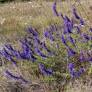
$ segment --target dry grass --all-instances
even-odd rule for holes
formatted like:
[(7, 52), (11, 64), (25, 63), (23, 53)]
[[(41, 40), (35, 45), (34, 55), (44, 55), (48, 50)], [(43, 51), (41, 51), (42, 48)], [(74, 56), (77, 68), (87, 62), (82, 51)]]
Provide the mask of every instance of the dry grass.
[[(22, 3), (18, 2), (20, 3), (15, 3), (5, 4), (0, 6), (0, 34), (9, 35), (9, 34), (11, 35), (15, 33), (15, 34), (20, 33), (24, 33), (24, 29), (29, 25), (31, 25), (35, 27), (40, 30), (41, 28), (45, 27), (50, 24), (54, 22), (57, 23), (55, 22), (59, 23), (60, 21), (58, 18), (54, 18), (52, 10), (52, 3), (46, 2), (38, 3), (40, 2), (28, 2)], [(92, 5), (90, 3), (90, 6), (86, 4), (86, 0), (82, 3), (83, 9), (84, 7), (85, 12), (81, 9), (80, 5), (78, 5), (78, 3), (75, 4), (82, 17), (84, 17), (85, 21), (86, 19), (89, 25), (90, 24), (91, 26), (92, 18), (91, 20), (92, 13), (90, 9), (88, 8)], [(62, 4), (57, 3), (59, 4), (58, 11), (62, 11), (64, 13), (69, 15), (67, 16), (71, 16), (71, 11), (70, 6), (67, 2), (63, 2)], [(86, 12), (86, 14), (84, 13)], [(85, 15), (87, 14), (87, 16)], [(91, 3), (91, 0), (90, 1)], [(81, 12), (82, 11), (84, 12)]]

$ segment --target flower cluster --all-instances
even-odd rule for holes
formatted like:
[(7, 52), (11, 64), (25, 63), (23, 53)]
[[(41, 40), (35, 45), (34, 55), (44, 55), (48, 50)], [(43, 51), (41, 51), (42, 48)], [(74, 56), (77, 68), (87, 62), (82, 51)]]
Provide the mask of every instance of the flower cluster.
[[(76, 54), (79, 54), (79, 57), (76, 59), (80, 60), (77, 62), (83, 61), (81, 62), (85, 61), (89, 62), (87, 61), (92, 61), (92, 57), (91, 54), (92, 56), (92, 51), (90, 46), (89, 43), (92, 43), (92, 35), (81, 31), (82, 27), (84, 26), (84, 27), (86, 26), (84, 21), (82, 17), (81, 18), (77, 12), (76, 8), (74, 7), (72, 7), (72, 9), (73, 17), (78, 21), (80, 22), (77, 24), (73, 22), (72, 18), (70, 18), (67, 16), (66, 15), (62, 17), (63, 21), (64, 21), (63, 24), (63, 31), (61, 36), (61, 40), (62, 42), (65, 46), (66, 47), (68, 56), (71, 57), (76, 56)], [(80, 68), (79, 71), (80, 72), (75, 72), (74, 69), (74, 64), (70, 61), (72, 63), (69, 63), (69, 68), (68, 66), (69, 70), (69, 71), (71, 75), (71, 76), (76, 77), (74, 76), (79, 76), (84, 72), (84, 68)], [(83, 46), (82, 47), (80, 46), (78, 45), (84, 44), (85, 42), (85, 45), (87, 44), (87, 46)], [(89, 28), (90, 33), (91, 31), (92, 33), (91, 29), (92, 31), (92, 28)], [(56, 10), (57, 9), (53, 9), (54, 13)], [(86, 50), (86, 54), (85, 51), (83, 54), (83, 50)], [(78, 37), (74, 38), (74, 36), (75, 35)], [(87, 49), (83, 48), (84, 47), (87, 47)], [(57, 4), (52, 5), (54, 6)], [(69, 43), (70, 41), (71, 45)], [(63, 15), (62, 13), (61, 15)], [(90, 50), (90, 54), (89, 52)], [(57, 15), (57, 12), (56, 13)]]
[[(76, 57), (74, 56), (78, 55), (80, 56), (76, 59), (80, 60), (77, 62), (81, 62), (81, 63), (85, 61), (92, 61), (92, 52), (91, 47), (92, 49), (92, 43), (89, 47), (89, 43), (91, 43), (92, 41), (92, 37), (91, 35), (81, 31), (82, 27), (85, 26), (85, 23), (83, 19), (79, 16), (75, 7), (73, 7), (73, 17), (80, 22), (77, 24), (73, 22), (72, 18), (70, 18), (66, 15), (64, 16), (61, 12), (61, 14), (57, 12), (56, 5), (56, 1), (53, 5), (53, 9), (54, 13), (57, 17), (62, 16), (63, 22), (62, 27), (60, 28), (54, 24), (49, 26), (49, 28), (46, 28), (44, 31), (43, 35), (45, 39), (43, 42), (42, 39), (40, 37), (37, 29), (30, 27), (26, 30), (28, 35), (26, 38), (26, 36), (22, 39), (20, 41), (22, 50), (16, 50), (9, 44), (5, 44), (4, 49), (0, 51), (0, 55), (9, 61), (11, 61), (16, 67), (18, 62), (17, 63), (16, 59), (21, 59), (26, 60), (34, 62), (32, 63), (38, 62), (38, 66), (41, 73), (45, 75), (53, 75), (54, 71), (53, 72), (52, 68), (45, 67), (44, 60), (46, 60), (53, 56), (57, 56), (64, 52), (60, 52), (60, 50), (63, 48), (60, 48), (62, 44), (64, 46), (67, 52), (66, 55), (68, 59), (72, 58), (70, 57)], [(69, 72), (72, 77), (78, 77), (85, 71), (84, 67), (79, 67), (81, 68), (77, 71), (76, 71), (74, 63), (69, 60), (67, 67), (68, 65), (68, 68)], [(26, 81), (26, 80), (19, 76), (20, 77), (15, 76), (10, 72), (7, 69), (6, 74), (15, 79), (20, 79), (24, 81)], [(42, 60), (43, 60), (43, 62), (40, 62), (39, 60), (39, 56)], [(89, 28), (89, 32), (92, 32), (92, 28)], [(86, 53), (83, 52), (83, 50), (86, 50)], [(87, 47), (86, 49), (83, 47)], [(91, 51), (91, 53), (88, 52)], [(86, 45), (88, 46), (83, 46)], [(63, 55), (62, 57), (64, 58)], [(58, 51), (58, 55), (57, 53)]]

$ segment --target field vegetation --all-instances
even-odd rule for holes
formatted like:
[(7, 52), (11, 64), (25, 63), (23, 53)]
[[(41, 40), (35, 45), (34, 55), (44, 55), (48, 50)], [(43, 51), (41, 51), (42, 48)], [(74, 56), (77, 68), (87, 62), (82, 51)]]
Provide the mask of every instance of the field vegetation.
[[(91, 7), (92, 2), (91, 0), (85, 1), (87, 0), (83, 0), (79, 2), (75, 2), (74, 0), (70, 1), (57, 1), (57, 11), (65, 15), (71, 19), (72, 19), (75, 25), (79, 25), (79, 21), (73, 17), (72, 6), (73, 4), (76, 8), (78, 13), (81, 17), (85, 23), (85, 25), (83, 24), (81, 28), (81, 32), (86, 34), (90, 36), (91, 40), (87, 41), (90, 39), (85, 37), (86, 41), (85, 42), (81, 44), (82, 39), (79, 34), (73, 34), (70, 36), (77, 40), (77, 44), (76, 42), (77, 49), (68, 41), (67, 40), (67, 44), (78, 53), (72, 57), (70, 57), (65, 53), (67, 53), (66, 44), (62, 39), (63, 35), (60, 39), (59, 36), (63, 34), (64, 20), (60, 17), (62, 16), (56, 16), (54, 13), (53, 8), (54, 0), (49, 1), (43, 0), (26, 1), (22, 0), (19, 2), (16, 0), (1, 0), (0, 9), (0, 60), (1, 58), (0, 64), (1, 62), (0, 71), (0, 92), (64, 92), (92, 92), (92, 87), (91, 89), (92, 81), (92, 66), (91, 62), (86, 61), (82, 63), (80, 61), (79, 63), (80, 52), (81, 48), (84, 52), (84, 56), (86, 57), (88, 53), (85, 51), (89, 51), (92, 56), (92, 32), (87, 31), (92, 27), (92, 8), (91, 10), (92, 6)], [(12, 58), (15, 60), (14, 62), (8, 62), (13, 60), (10, 60), (12, 59), (5, 56), (8, 56), (4, 54), (2, 58), (2, 51), (6, 49), (5, 45), (14, 47), (15, 51), (14, 54), (15, 56), (15, 52), (20, 51), (21, 55), (23, 50), (26, 51), (25, 49), (27, 45), (24, 44), (29, 44), (32, 48), (33, 51), (35, 49), (33, 35), (29, 33), (33, 30), (36, 30), (37, 33), (34, 33), (35, 36), (36, 34), (41, 42), (41, 45), (37, 44), (36, 47), (36, 52), (38, 51), (37, 48), (39, 47), (40, 50), (47, 55), (50, 49), (51, 52), (48, 58), (43, 54), (40, 53), (40, 57), (38, 52), (33, 54), (37, 57), (37, 62), (32, 61), (27, 58), (29, 57), (25, 57), (26, 55), (19, 57), (16, 53), (16, 57)], [(77, 71), (82, 67), (86, 69), (82, 70), (83, 75), (79, 75), (81, 76), (79, 77), (72, 78), (71, 73), (69, 73), (68, 66), (68, 65), (72, 63), (75, 64), (76, 71)], [(53, 42), (53, 37), (49, 38), (51, 39), (45, 38), (46, 35), (48, 35), (44, 33), (50, 30), (51, 31), (56, 31), (55, 33), (53, 32), (52, 33), (55, 38), (55, 42)], [(17, 80), (18, 78), (13, 79), (6, 75), (7, 74), (11, 74), (8, 70), (12, 71), (11, 72), (17, 76), (22, 75), (21, 80), (19, 79), (20, 81)], [(44, 67), (43, 64), (45, 65), (47, 70), (44, 72), (49, 74), (45, 75), (43, 71), (41, 71), (42, 67)], [(40, 46), (44, 45), (44, 42), (46, 42), (46, 46), (47, 46), (49, 50), (48, 51), (46, 47), (45, 50), (41, 47)], [(54, 72), (52, 76), (46, 76), (52, 74), (52, 70)], [(64, 35), (65, 39), (66, 38), (68, 36)], [(17, 62), (17, 68), (15, 62), (15, 61)], [(24, 83), (21, 83), (23, 79)], [(87, 72), (83, 72), (84, 70)], [(28, 83), (26, 83), (27, 81), (28, 79)], [(31, 43), (34, 45), (30, 45), (31, 44)], [(5, 73), (6, 70), (6, 74)]]

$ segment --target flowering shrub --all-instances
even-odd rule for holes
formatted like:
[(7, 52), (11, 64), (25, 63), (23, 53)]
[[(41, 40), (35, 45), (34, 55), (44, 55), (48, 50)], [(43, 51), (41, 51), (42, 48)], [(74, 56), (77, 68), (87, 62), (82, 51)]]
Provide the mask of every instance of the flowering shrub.
[[(59, 84), (65, 84), (71, 79), (75, 79), (81, 77), (87, 73), (90, 67), (90, 63), (92, 62), (92, 49), (91, 51), (92, 45), (92, 28), (89, 28), (89, 32), (85, 32), (81, 29), (85, 28), (86, 22), (81, 18), (77, 12), (76, 8), (74, 6), (72, 10), (73, 16), (78, 22), (77, 25), (73, 20), (73, 19), (68, 17), (68, 16), (58, 12), (56, 8), (56, 1), (53, 5), (53, 11), (55, 15), (55, 16), (59, 17), (63, 19), (63, 24), (59, 25), (53, 24), (44, 30), (43, 35), (40, 36), (40, 35), (37, 30), (37, 29), (30, 27), (26, 30), (27, 32), (27, 36), (26, 36), (21, 40), (20, 41), (22, 50), (15, 50), (10, 44), (6, 44), (3, 49), (3, 50), (0, 51), (0, 55), (9, 61), (11, 61), (17, 68), (18, 62), (15, 60), (19, 59), (17, 60), (23, 59), (21, 60), (26, 60), (29, 62), (34, 62), (32, 63), (37, 64), (40, 72), (38, 72), (44, 76), (49, 77), (51, 77), (49, 78), (55, 81)], [(15, 76), (10, 72), (7, 70), (6, 69), (6, 74), (15, 79), (19, 79), (22, 80), (27, 83), (28, 81), (25, 80), (21, 75), (19, 76)]]

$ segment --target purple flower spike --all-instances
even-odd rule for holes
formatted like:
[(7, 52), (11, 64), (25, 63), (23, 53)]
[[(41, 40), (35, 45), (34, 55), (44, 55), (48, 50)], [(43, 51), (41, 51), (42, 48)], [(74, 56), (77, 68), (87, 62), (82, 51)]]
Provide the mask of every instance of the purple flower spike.
[(46, 45), (44, 41), (42, 44), (42, 48), (44, 48), (48, 53), (52, 53), (51, 52)]
[(85, 24), (83, 19), (77, 14), (77, 11), (74, 7), (73, 9), (73, 13), (76, 19), (80, 20), (80, 24), (83, 25)]
[(70, 36), (68, 37), (70, 42), (75, 46), (75, 40)]
[(32, 54), (30, 55), (31, 57), (32, 62), (36, 61), (38, 59), (33, 55)]
[(80, 25), (85, 25), (84, 21), (81, 17), (80, 20)]
[(84, 33), (83, 36), (85, 39), (85, 40), (89, 41), (90, 40), (90, 36), (89, 35)]
[(45, 31), (44, 34), (45, 37), (49, 37), (50, 35), (51, 34), (47, 31)]
[(52, 6), (54, 14), (57, 16), (59, 16), (59, 14), (56, 9), (56, 2), (54, 2), (53, 6)]
[(79, 72), (82, 74), (85, 70), (84, 68), (80, 68)]
[(11, 51), (14, 51), (13, 47), (9, 44), (5, 44), (5, 48), (6, 48)]
[(19, 80), (20, 78), (20, 77), (13, 75), (10, 71), (6, 70), (5, 73), (12, 78), (15, 79)]
[(7, 75), (12, 78), (16, 80), (21, 80), (26, 83), (28, 83), (28, 81), (24, 79), (20, 74), (20, 76), (16, 76), (12, 74), (9, 70), (8, 70), (5, 71), (6, 75)]
[(69, 56), (74, 56), (76, 53), (73, 49), (69, 48), (68, 49), (68, 56), (71, 57)]
[(71, 21), (68, 17), (69, 16), (65, 16), (64, 20), (68, 23), (68, 22), (72, 22)]
[(73, 25), (72, 21), (66, 16), (64, 18), (64, 34), (68, 33), (72, 33)]
[(62, 35), (61, 39), (63, 44), (66, 46), (67, 46), (66, 39), (65, 40), (64, 35)]
[(46, 69), (43, 63), (42, 65), (40, 62), (39, 67), (39, 68), (42, 74), (47, 75), (52, 75), (53, 73), (52, 69)]
[(74, 64), (73, 63), (69, 63), (68, 67), (70, 71), (72, 71), (74, 67)]
[(84, 68), (80, 68), (79, 71), (75, 71), (74, 68), (74, 64), (73, 63), (69, 63), (68, 67), (70, 74), (72, 78), (79, 77), (80, 77), (80, 75), (86, 70)]
[(77, 13), (77, 11), (74, 7), (73, 9), (73, 13), (75, 17), (75, 18), (79, 20), (80, 18), (80, 17)]
[(74, 65), (73, 63), (69, 63), (68, 67), (71, 77), (75, 77)]
[(16, 66), (17, 64), (15, 60), (13, 59), (12, 55), (9, 54), (5, 48), (4, 48), (2, 52), (0, 54), (6, 59), (10, 61)]
[(92, 57), (89, 57), (87, 60), (90, 62), (92, 62)]
[(5, 47), (5, 49), (7, 49), (9, 53), (12, 57), (20, 58), (19, 53), (19, 51), (14, 50), (14, 49), (10, 44), (6, 44)]
[(51, 33), (49, 31), (45, 31), (44, 34), (45, 37), (51, 39), (49, 40), (54, 41), (55, 40)]
[(31, 27), (26, 30), (31, 33), (32, 33), (33, 36), (38, 36), (38, 31), (37, 33), (36, 29), (34, 29)]
[(75, 77), (80, 77), (81, 75), (85, 70), (84, 68), (80, 68), (79, 71), (75, 72)]
[(47, 56), (41, 52), (38, 48), (35, 48), (35, 52), (40, 56), (43, 58), (47, 58)]

